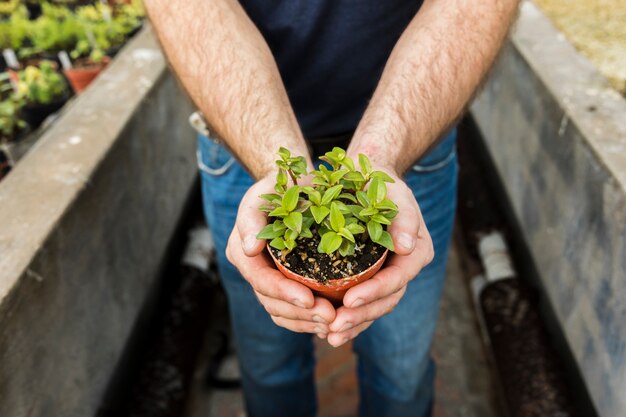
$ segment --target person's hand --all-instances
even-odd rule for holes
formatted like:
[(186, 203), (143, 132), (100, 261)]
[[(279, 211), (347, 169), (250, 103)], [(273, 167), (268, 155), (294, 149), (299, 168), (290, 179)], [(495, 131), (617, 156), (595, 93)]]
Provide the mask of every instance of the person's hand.
[(329, 344), (337, 347), (352, 339), (371, 325), (373, 321), (392, 311), (405, 293), (407, 284), (434, 258), (434, 251), (432, 241), (423, 219), (417, 202), (411, 190), (392, 169), (381, 167), (375, 169), (385, 171), (397, 181), (388, 185), (388, 198), (397, 204), (399, 211), (388, 230), (393, 238), (395, 253), (390, 253), (384, 267), (370, 279), (349, 289), (343, 298), (343, 306), (338, 309), (335, 319), (330, 325), (330, 332), (327, 337)]
[(259, 300), (271, 317), (275, 324), (295, 332), (315, 333), (321, 338), (325, 338), (329, 331), (328, 325), (335, 317), (335, 310), (329, 301), (315, 296), (306, 286), (285, 277), (277, 270), (271, 259), (264, 253), (265, 241), (256, 239), (256, 236), (267, 223), (266, 215), (258, 209), (263, 202), (258, 196), (265, 193), (274, 193), (275, 176), (267, 176), (256, 183), (246, 192), (239, 206), (235, 227), (231, 233), (226, 250), (227, 258), (250, 284)]

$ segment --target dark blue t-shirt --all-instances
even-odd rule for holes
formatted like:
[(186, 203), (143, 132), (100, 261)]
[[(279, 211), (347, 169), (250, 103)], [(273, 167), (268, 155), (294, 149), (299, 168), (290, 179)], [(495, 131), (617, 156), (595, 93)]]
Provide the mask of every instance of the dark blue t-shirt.
[(240, 0), (243, 6), (266, 40), (275, 57), (292, 105), (305, 136), (310, 139), (347, 133), (355, 129), (377, 84), (386, 62), (396, 42), (421, 5), (420, 0)]

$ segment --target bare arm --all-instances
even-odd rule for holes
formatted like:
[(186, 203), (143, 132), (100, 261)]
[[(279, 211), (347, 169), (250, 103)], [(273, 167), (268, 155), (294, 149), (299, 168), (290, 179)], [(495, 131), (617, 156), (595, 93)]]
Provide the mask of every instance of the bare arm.
[(427, 0), (404, 32), (391, 54), (374, 95), (355, 133), (350, 149), (353, 154), (361, 152), (367, 154), (379, 165), (393, 167), (399, 173), (405, 172), (460, 115), (491, 66), (502, 45), (517, 10), (518, 0), (471, 1), (467, 0)]
[(288, 98), (274, 59), (268, 46), (237, 0), (146, 0), (145, 4), (160, 41), (175, 72), (192, 99), (204, 115), (212, 129), (227, 145), (255, 178), (259, 179), (274, 171), (275, 154), (280, 146), (285, 146), (297, 155), (308, 155), (307, 148)]
[(335, 318), (335, 310), (328, 301), (315, 297), (308, 288), (281, 275), (262, 253), (265, 241), (255, 239), (256, 235), (267, 223), (265, 216), (258, 208), (262, 200), (257, 197), (264, 193), (274, 192), (276, 152), (280, 146), (288, 147), (295, 155), (308, 155), (308, 151), (271, 52), (262, 36), (236, 0), (144, 0), (149, 14), (163, 47), (174, 70), (191, 97), (202, 112), (212, 128), (258, 181), (244, 195), (239, 207), (235, 226), (230, 236), (226, 252), (229, 260), (250, 284), (260, 301), (276, 324), (294, 331), (315, 333), (324, 338), (328, 332), (328, 324)]
[(471, 1), (467, 0), (426, 0), (397, 43), (388, 61), (376, 91), (356, 131), (348, 151), (353, 156), (359, 153), (367, 154), (375, 165), (396, 175), (396, 183), (389, 185), (389, 194), (401, 210), (389, 229), (394, 241), (396, 252), (381, 271), (371, 279), (350, 289), (344, 297), (344, 307), (340, 308), (328, 334), (328, 342), (336, 347), (362, 332), (376, 319), (392, 310), (403, 296), (407, 285), (434, 256), (432, 241), (412, 192), (399, 178), (458, 118), (491, 66), (505, 38), (517, 10), (518, 0)]

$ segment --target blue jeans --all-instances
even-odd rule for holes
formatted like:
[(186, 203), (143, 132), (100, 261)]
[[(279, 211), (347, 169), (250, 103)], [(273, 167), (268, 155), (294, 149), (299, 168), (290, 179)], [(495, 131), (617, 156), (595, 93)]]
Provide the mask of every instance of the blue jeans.
[[(409, 285), (403, 298), (391, 313), (377, 320), (354, 340), (354, 349), (358, 358), (359, 391), (360, 395), (359, 412), (360, 417), (425, 417), (431, 414), (433, 398), (434, 364), (429, 354), (443, 285), (456, 203), (457, 164), (455, 147), (457, 131), (452, 131), (405, 175), (405, 180), (417, 199), (434, 243), (435, 258)], [(213, 235), (218, 256), (218, 268), (228, 297), (246, 404), (249, 417), (311, 417), (316, 415), (317, 407), (314, 380), (314, 357), (312, 335), (295, 333), (275, 325), (255, 296), (250, 286), (226, 258), (225, 249), (230, 232), (234, 226), (239, 202), (254, 181), (225, 148), (201, 135), (198, 139), (198, 160), (201, 171), (204, 211)]]

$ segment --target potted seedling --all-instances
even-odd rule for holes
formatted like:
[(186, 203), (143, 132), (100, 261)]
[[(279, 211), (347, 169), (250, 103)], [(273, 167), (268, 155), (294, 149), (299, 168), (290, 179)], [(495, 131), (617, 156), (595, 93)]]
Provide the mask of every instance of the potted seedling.
[(27, 123), (33, 128), (38, 127), (48, 116), (61, 108), (69, 98), (69, 90), (66, 81), (61, 74), (56, 71), (54, 63), (42, 60), (39, 67), (29, 66), (18, 73), (17, 90), (18, 98), (23, 99), (25, 103), (22, 113)]
[(85, 90), (88, 86), (109, 63), (110, 59), (101, 48), (92, 46), (88, 40), (83, 39), (78, 42), (75, 49), (71, 51), (70, 55), (72, 59), (72, 68), (68, 68), (64, 69), (64, 73), (71, 85), (74, 92), (79, 93)]
[(22, 118), (21, 113), (21, 109), (23, 105), (22, 101), (13, 96), (0, 101), (0, 143), (5, 144), (16, 142), (28, 133), (28, 125)]
[(359, 168), (343, 149), (337, 147), (320, 158), (330, 166), (320, 164), (319, 169), (311, 172), (311, 186), (297, 183), (308, 172), (304, 157), (293, 157), (286, 148), (279, 149), (278, 171), (274, 193), (261, 195), (266, 202), (260, 209), (268, 214), (268, 224), (256, 237), (267, 240), (267, 248), (278, 268), (284, 275), (309, 287), (317, 294), (329, 299), (336, 305), (340, 305), (347, 289), (372, 277), (381, 267), (389, 250), (394, 251), (393, 239), (386, 229), (398, 212), (396, 204), (387, 198), (386, 182), (395, 182), (389, 175), (381, 171), (373, 171), (367, 156), (359, 154)]

